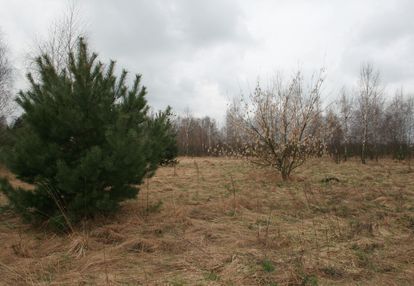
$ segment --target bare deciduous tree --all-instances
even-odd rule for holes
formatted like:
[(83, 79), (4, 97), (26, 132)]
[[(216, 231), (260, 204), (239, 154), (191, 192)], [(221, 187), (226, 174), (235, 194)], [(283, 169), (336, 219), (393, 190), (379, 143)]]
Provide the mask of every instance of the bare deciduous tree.
[(11, 90), (12, 84), (12, 67), (8, 59), (6, 46), (0, 36), (0, 120), (0, 124), (4, 126), (7, 117), (11, 115), (12, 111), (13, 98)]
[(412, 98), (407, 98), (401, 89), (395, 92), (395, 94), (392, 100), (385, 110), (385, 116), (382, 125), (382, 141), (388, 144), (394, 158), (401, 160), (408, 158), (409, 160), (410, 152), (412, 131), (413, 117), (413, 113)]
[(348, 152), (349, 154), (348, 148), (350, 141), (350, 127), (352, 112), (352, 98), (349, 97), (347, 92), (345, 88), (342, 88), (341, 93), (341, 95), (339, 101), (339, 116), (341, 124), (341, 128), (343, 133), (344, 145), (344, 161), (347, 161), (348, 157)]
[(407, 129), (408, 137), (407, 135), (408, 155), (408, 162), (410, 172), (411, 170), (411, 162), (414, 140), (414, 96), (412, 96), (407, 99), (407, 110), (406, 108), (407, 115), (406, 120), (407, 118)]
[(174, 124), (176, 132), (176, 136), (179, 155), (192, 156), (220, 155), (216, 147), (220, 145), (221, 135), (219, 131), (215, 120), (207, 116), (199, 118), (193, 116), (187, 107), (184, 112), (183, 116), (179, 116), (175, 119)]
[[(379, 116), (381, 116), (382, 98), (383, 89), (381, 88), (379, 71), (374, 70), (373, 65), (369, 63), (366, 63), (361, 66), (359, 82), (359, 96), (358, 100), (359, 106), (359, 120), (361, 135), (361, 161), (364, 165), (366, 162), (367, 147), (369, 143), (374, 144), (374, 149), (377, 159), (377, 150), (378, 138), (377, 134), (380, 124)], [(371, 142), (369, 141), (371, 135)]]
[(239, 98), (233, 98), (232, 102), (228, 105), (226, 113), (225, 121), (225, 125), (223, 129), (224, 144), (220, 148), (220, 152), (224, 155), (232, 157), (243, 157), (244, 153), (244, 147), (249, 138), (245, 138), (243, 130), (240, 130), (239, 126), (241, 126), (243, 122), (237, 122), (237, 118), (233, 115), (240, 114), (241, 102)]
[(342, 142), (344, 136), (340, 120), (337, 114), (331, 109), (329, 109), (325, 117), (325, 129), (324, 127), (325, 135), (325, 140), (329, 154), (333, 157), (334, 161), (339, 164), (340, 160), (341, 150), (340, 150)]
[(238, 113), (232, 115), (234, 122), (239, 125), (239, 130), (244, 133), (248, 139), (246, 143), (248, 147), (248, 158), (254, 163), (264, 166), (269, 166), (277, 170), (281, 173), (283, 180), (288, 179), (292, 171), (301, 165), (311, 156), (319, 154), (323, 150), (323, 146), (320, 135), (320, 95), (323, 79), (322, 72), (312, 82), (309, 88), (305, 90), (302, 72), (297, 72), (286, 85), (280, 78), (273, 81), (272, 86), (265, 90), (258, 84), (250, 99), (243, 104)]
[(193, 118), (192, 116), (189, 108), (186, 108), (185, 111), (185, 116), (183, 119), (181, 126), (183, 126), (183, 129), (185, 141), (185, 155), (188, 156), (189, 154), (190, 137), (190, 133), (194, 126), (193, 122)]
[(78, 7), (74, 1), (68, 1), (62, 16), (54, 21), (50, 26), (47, 37), (44, 39), (36, 40), (34, 47), (34, 51), (29, 54), (29, 62), (30, 68), (34, 62), (35, 63), (37, 57), (46, 54), (48, 55), (54, 66), (61, 70), (68, 66), (69, 62), (69, 54), (75, 50), (78, 45), (79, 38), (84, 38), (86, 33), (84, 31)]

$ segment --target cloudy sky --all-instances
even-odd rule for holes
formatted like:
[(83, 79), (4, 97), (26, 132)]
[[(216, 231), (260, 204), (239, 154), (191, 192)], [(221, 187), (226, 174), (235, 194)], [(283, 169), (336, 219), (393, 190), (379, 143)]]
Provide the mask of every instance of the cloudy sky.
[[(289, 75), (299, 68), (310, 74), (323, 67), (327, 69), (324, 96), (330, 102), (344, 84), (350, 89), (356, 85), (360, 64), (369, 61), (380, 70), (387, 94), (393, 95), (395, 89), (402, 87), (408, 93), (414, 93), (414, 0), (350, 0), (346, 1), (324, 0), (257, 1), (253, 0), (151, 0), (129, 1), (89, 0), (76, 2), (84, 28), (92, 46), (100, 55), (101, 60), (116, 59), (119, 67), (124, 67), (132, 73), (143, 73), (143, 82), (149, 89), (148, 100), (156, 109), (171, 105), (178, 114), (188, 108), (196, 116), (209, 115), (221, 121), (228, 102), (242, 90), (249, 89), (259, 79), (268, 79), (278, 72)], [(0, 28), (16, 70), (16, 89), (24, 88), (24, 59), (36, 38), (46, 37), (51, 23), (62, 15), (68, 2), (64, 0), (0, 0)]]

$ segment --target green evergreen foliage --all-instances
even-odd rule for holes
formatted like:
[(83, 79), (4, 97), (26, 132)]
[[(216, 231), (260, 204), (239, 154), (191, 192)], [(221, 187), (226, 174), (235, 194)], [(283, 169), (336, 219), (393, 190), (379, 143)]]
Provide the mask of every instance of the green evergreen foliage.
[(154, 149), (159, 151), (158, 155), (160, 165), (172, 165), (178, 163), (175, 159), (178, 154), (178, 148), (176, 138), (176, 132), (173, 127), (171, 120), (171, 110), (169, 106), (166, 111), (158, 113), (152, 120), (152, 126), (151, 130), (153, 130), (153, 143), (158, 147)]
[(47, 55), (37, 58), (40, 79), (37, 83), (29, 73), (28, 78), (31, 85), (28, 91), (20, 92), (17, 101), (24, 111), (20, 121), (20, 126), (14, 130), (16, 140), (7, 160), (9, 168), (22, 180), (35, 185), (35, 191), (15, 189), (5, 180), (1, 181), (0, 186), (14, 208), (30, 221), (49, 221), (65, 225), (65, 215), (73, 222), (99, 214), (107, 214), (117, 209), (121, 201), (136, 197), (138, 190), (136, 186), (142, 183), (143, 179), (152, 175), (165, 156), (165, 149), (171, 142), (169, 117), (170, 109), (159, 113), (155, 120), (148, 115), (148, 106), (145, 98), (146, 89), (140, 85), (141, 76), (137, 75), (131, 89), (125, 83), (127, 73), (124, 70), (118, 79), (114, 74), (115, 62), (111, 61), (108, 66), (97, 61), (97, 55), (89, 53), (85, 42), (81, 39), (76, 54), (69, 55), (69, 66), (61, 72), (55, 68)]

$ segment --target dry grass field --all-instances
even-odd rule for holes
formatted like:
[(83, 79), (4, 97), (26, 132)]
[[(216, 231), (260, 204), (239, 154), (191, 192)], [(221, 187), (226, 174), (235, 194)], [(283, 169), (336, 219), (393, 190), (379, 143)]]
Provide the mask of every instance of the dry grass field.
[[(282, 182), (279, 176), (268, 170), (249, 165), (242, 161), (216, 158), (180, 158), (178, 167), (163, 167), (142, 187), (138, 199), (126, 202), (114, 217), (87, 222), (72, 235), (56, 234), (24, 224), (6, 206), (2, 197), (0, 213), (0, 285), (265, 285), (414, 285), (414, 176), (403, 163), (385, 160), (364, 165), (354, 161), (338, 165), (327, 159), (311, 161), (297, 171), (290, 182)], [(325, 181), (329, 177), (337, 177), (339, 181)], [(3, 168), (1, 175), (12, 176)]]

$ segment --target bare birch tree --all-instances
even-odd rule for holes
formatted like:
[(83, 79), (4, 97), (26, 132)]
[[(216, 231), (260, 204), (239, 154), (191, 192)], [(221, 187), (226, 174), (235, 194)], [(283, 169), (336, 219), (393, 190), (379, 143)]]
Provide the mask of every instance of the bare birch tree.
[(62, 70), (69, 65), (69, 54), (75, 50), (78, 44), (80, 38), (85, 38), (86, 34), (83, 28), (83, 24), (80, 18), (80, 11), (75, 1), (68, 1), (62, 16), (54, 20), (51, 24), (46, 38), (36, 40), (33, 51), (28, 55), (29, 59), (29, 68), (31, 68), (39, 56), (47, 54), (54, 65), (56, 67), (60, 70)]
[(0, 125), (4, 125), (7, 117), (11, 115), (13, 108), (13, 98), (11, 89), (12, 87), (12, 67), (8, 58), (6, 46), (2, 39), (0, 33), (0, 121)]
[(186, 108), (184, 112), (185, 114), (182, 124), (185, 138), (185, 155), (188, 156), (189, 154), (189, 148), (191, 137), (190, 139), (190, 134), (194, 126), (193, 122), (193, 118), (191, 114), (191, 112), (189, 108)]
[(348, 94), (345, 88), (342, 88), (340, 97), (339, 102), (339, 116), (341, 124), (341, 128), (343, 133), (344, 145), (344, 161), (347, 161), (348, 157), (348, 152), (349, 154), (348, 148), (350, 141), (350, 127), (352, 112), (353, 111), (352, 106), (352, 99)]
[(414, 139), (414, 96), (412, 96), (407, 99), (407, 118), (406, 116), (407, 122), (407, 130), (408, 136), (407, 134), (408, 154), (408, 161), (409, 171), (411, 171), (411, 162), (413, 149)]
[(383, 121), (382, 132), (383, 142), (387, 143), (393, 154), (394, 158), (401, 160), (406, 159), (409, 161), (412, 141), (413, 116), (413, 99), (405, 96), (402, 89), (397, 90), (392, 100), (385, 110), (385, 116)]
[[(380, 84), (380, 71), (374, 70), (373, 65), (369, 63), (361, 65), (359, 83), (359, 95), (358, 99), (359, 109), (359, 120), (361, 136), (361, 162), (365, 165), (368, 145), (371, 142), (374, 146), (374, 151), (377, 152), (377, 140), (378, 138), (376, 133), (379, 127), (379, 119), (381, 110), (382, 96), (383, 90)], [(372, 143), (370, 140), (370, 134), (371, 138)]]
[(339, 164), (340, 162), (340, 154), (341, 156), (340, 148), (342, 144), (342, 141), (344, 137), (342, 128), (340, 120), (338, 116), (332, 109), (328, 109), (326, 116), (325, 115), (324, 141), (326, 145), (328, 153), (332, 156), (335, 162)]

